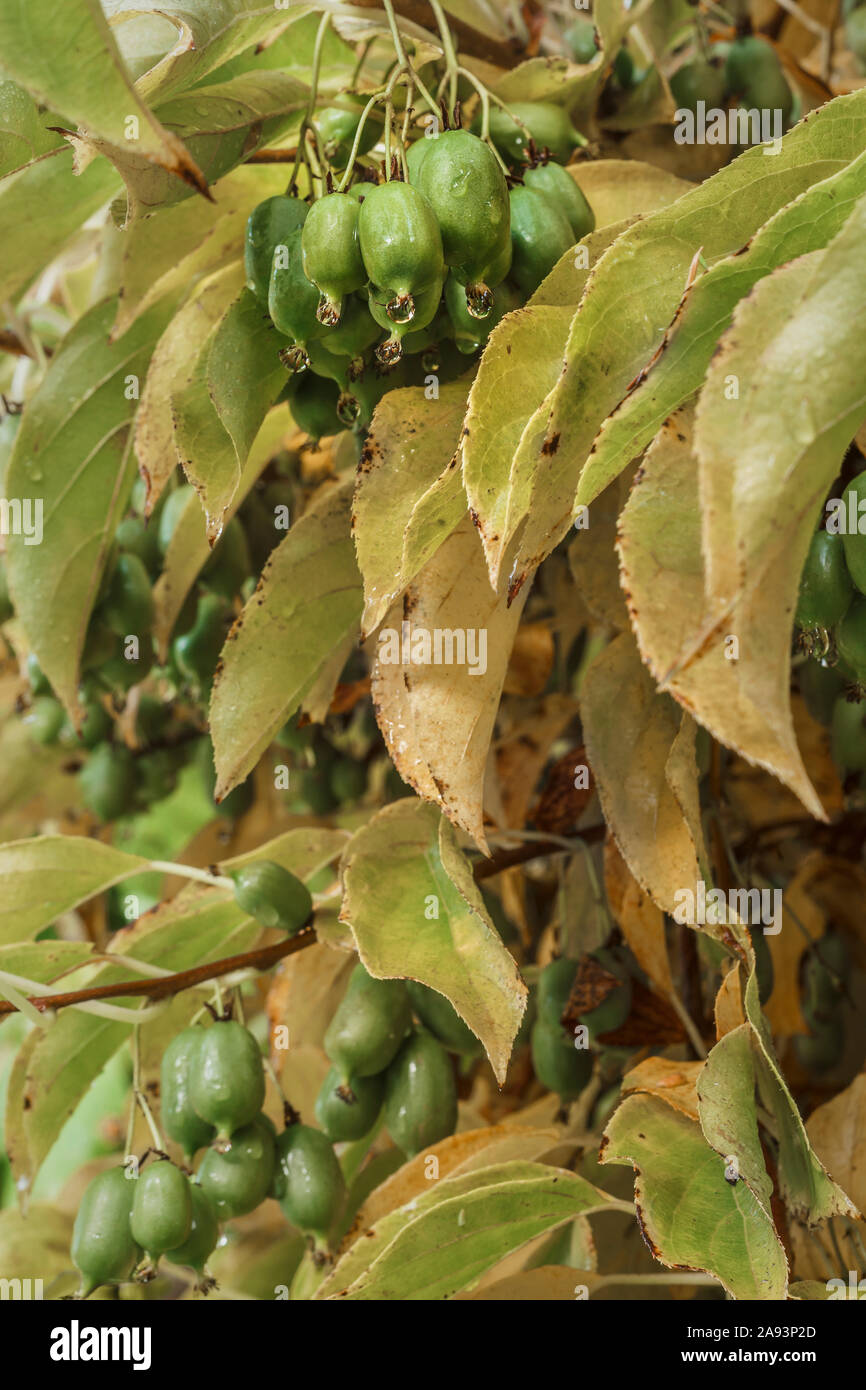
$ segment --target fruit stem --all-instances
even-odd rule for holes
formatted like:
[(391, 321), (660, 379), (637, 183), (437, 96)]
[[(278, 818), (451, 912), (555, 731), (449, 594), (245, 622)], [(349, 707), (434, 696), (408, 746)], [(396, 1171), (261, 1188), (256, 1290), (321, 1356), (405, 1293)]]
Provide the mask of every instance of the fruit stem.
[(369, 99), (360, 117), (346, 169), (337, 187), (337, 192), (344, 192), (350, 181), (367, 117), (373, 108), (378, 102), (382, 94), (381, 90), (377, 90)]
[(383, 0), (383, 4), (387, 18), (399, 64), (396, 77), (405, 72), (413, 77), (415, 82), (434, 114), (438, 110), (435, 100), (415, 70), (406, 53), (396, 20), (392, 0)]
[(458, 73), (458, 61), (451, 33), (442, 7), (438, 0), (430, 0), (430, 6), (433, 11), (442, 40), (446, 61), (446, 70), (449, 86), (449, 112), (453, 115), (456, 106)]
[[(5, 972), (0, 972), (0, 994), (12, 1004), (36, 1026), (43, 1029), (47, 1022), (51, 1021), (51, 1017), (44, 1014), (23, 995), (18, 990)], [(29, 983), (24, 986), (30, 988)]]
[(307, 131), (312, 128), (312, 119), (315, 113), (321, 64), (321, 55), (325, 34), (330, 24), (330, 13), (325, 10), (320, 20), (315, 39), (310, 86), (306, 111), (301, 123), (295, 160), (292, 173), (287, 189), (287, 194), (291, 197), (295, 188), (301, 160), (307, 163), (306, 136)]
[(232, 889), (232, 881), (227, 875), (214, 875), (208, 871), (168, 861), (150, 860), (150, 866), (153, 870), (207, 884), (211, 886), (228, 889)]

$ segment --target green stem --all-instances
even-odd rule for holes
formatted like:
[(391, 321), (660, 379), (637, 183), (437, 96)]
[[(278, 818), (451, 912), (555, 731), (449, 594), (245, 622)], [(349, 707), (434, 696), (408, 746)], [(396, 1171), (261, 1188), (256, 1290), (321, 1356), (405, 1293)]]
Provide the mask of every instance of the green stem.
[(342, 192), (346, 189), (351, 179), (364, 127), (369, 114), (378, 103), (382, 95), (381, 91), (377, 91), (370, 98), (364, 108), (359, 120), (346, 169), (337, 187), (337, 191)]
[(418, 87), (434, 114), (438, 110), (435, 100), (417, 74), (406, 53), (397, 23), (392, 0), (383, 0), (383, 3), (399, 64), (398, 74), (404, 72), (413, 76)]
[(232, 881), (228, 876), (220, 875), (214, 875), (207, 871), (193, 867), (168, 861), (149, 860), (150, 869), (177, 877), (181, 877), (221, 888), (232, 889)]
[(296, 187), (301, 161), (307, 163), (306, 132), (311, 127), (316, 105), (321, 65), (321, 57), (324, 38), (330, 23), (330, 15), (327, 11), (322, 14), (317, 31), (312, 62), (311, 79), (306, 112), (302, 120), (298, 135), (298, 144), (292, 173), (287, 189), (287, 195), (292, 196)]
[(442, 41), (446, 60), (446, 73), (449, 85), (449, 111), (453, 117), (456, 108), (458, 73), (458, 61), (452, 37), (445, 14), (438, 0), (430, 0), (430, 4), (434, 14)]

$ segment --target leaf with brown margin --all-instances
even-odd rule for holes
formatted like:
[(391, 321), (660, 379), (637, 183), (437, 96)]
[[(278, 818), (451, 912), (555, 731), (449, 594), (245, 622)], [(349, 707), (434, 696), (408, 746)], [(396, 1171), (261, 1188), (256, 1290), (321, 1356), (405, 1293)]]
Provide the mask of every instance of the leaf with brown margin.
[(340, 918), (350, 926), (364, 966), (376, 978), (413, 978), (444, 994), (485, 1047), (498, 1082), (504, 1081), (513, 1042), (525, 1009), (527, 993), (514, 960), (497, 934), (451, 827), (434, 807), (412, 799), (402, 799), (383, 808), (349, 842), (342, 861), (343, 897)]
[(655, 1096), (695, 1121), (699, 1118), (697, 1087), (698, 1080), (705, 1065), (703, 1061), (677, 1061), (657, 1056), (650, 1056), (627, 1071), (623, 1078), (622, 1089), (623, 1096), (632, 1093), (645, 1093)]
[[(697, 648), (697, 636), (704, 628), (704, 572), (701, 551), (697, 461), (693, 452), (691, 410), (686, 407), (667, 422), (648, 451), (620, 520), (618, 548), (624, 589), (642, 657), (654, 677), (721, 742), (772, 772), (798, 793), (812, 813), (825, 818), (808, 779), (794, 736), (789, 699), (790, 618), (805, 550), (768, 576), (765, 585), (740, 601), (724, 628), (686, 664), (682, 654)], [(728, 659), (727, 639), (738, 636), (740, 660)]]
[(210, 706), (210, 725), (218, 777), (216, 796), (223, 797), (249, 773), (278, 730), (309, 691), (332, 652), (357, 627), (362, 601), (361, 584), (349, 531), (352, 479), (345, 479), (337, 485), (328, 485), (269, 557), (257, 587), (228, 636), (217, 669)]
[(466, 507), (459, 466), (461, 431), (466, 410), (468, 382), (460, 380), (442, 385), (437, 399), (428, 399), (424, 387), (411, 387), (388, 392), (375, 411), (359, 465), (353, 505), (352, 530), (364, 585), (365, 605), (361, 628), (366, 637), (380, 624), (392, 604), (463, 518)]
[(638, 963), (658, 989), (669, 997), (673, 991), (673, 984), (668, 956), (663, 913), (643, 891), (629, 869), (612, 838), (607, 837), (604, 847), (605, 889), (610, 909)]
[[(864, 195), (827, 249), (811, 253), (766, 277), (739, 307), (708, 372), (695, 415), (695, 451), (699, 461), (706, 581), (711, 621), (701, 636), (704, 641), (726, 624), (731, 631), (730, 613), (759, 590), (776, 589), (775, 623), (787, 638), (791, 626), (778, 618), (793, 611), (802, 567), (825, 494), (838, 471), (843, 455), (866, 414), (866, 388), (858, 366), (859, 325), (866, 313), (866, 284), (861, 273), (861, 252), (866, 226), (866, 199)], [(725, 400), (732, 374), (744, 385), (738, 400)], [(809, 808), (817, 801), (811, 788), (793, 786)], [(774, 683), (787, 682), (786, 664), (774, 670)]]
[[(402, 601), (392, 608), (379, 634), (372, 675), (373, 700), (379, 726), (398, 772), (422, 798), (436, 803), (486, 851), (482, 809), (484, 774), (504, 677), (525, 598), (508, 607), (506, 596), (491, 591), (479, 537), (467, 517), (439, 548), (407, 588)], [(415, 638), (427, 632), (431, 644), (436, 632), (457, 635), (450, 650), (444, 636), (441, 665), (431, 660), (403, 662), (402, 622), (409, 622)], [(393, 633), (399, 643), (399, 661), (392, 661), (388, 644)], [(466, 664), (451, 664), (461, 654), (457, 639), (462, 637)], [(476, 645), (474, 668), (469, 665), (471, 634)]]
[(663, 351), (603, 425), (593, 445), (591, 470), (599, 482), (615, 476), (624, 465), (641, 453), (670, 414), (698, 388), (710, 364), (718, 340), (729, 326), (736, 305), (766, 274), (802, 254), (825, 246), (843, 225), (857, 199), (866, 191), (866, 153), (812, 186), (772, 216), (744, 248), (718, 262), (691, 284), (664, 341)]
[(768, 1218), (772, 1219), (773, 1182), (767, 1172), (760, 1139), (755, 1098), (755, 1073), (752, 1049), (752, 1030), (747, 1022), (724, 1036), (710, 1051), (697, 1080), (700, 1122), (706, 1139), (728, 1164), (734, 1159), (738, 1177), (746, 1183)]
[(631, 633), (622, 633), (603, 650), (588, 669), (582, 690), (581, 708), (586, 744), (605, 818), (633, 875), (663, 911), (674, 912), (678, 891), (688, 889), (694, 893), (702, 875), (698, 864), (704, 850), (696, 844), (694, 829), (689, 825), (669, 779), (668, 766), (683, 720), (671, 698), (658, 693), (640, 659)]
[[(47, 108), (80, 125), (90, 135), (136, 151), (144, 159), (175, 175), (200, 193), (208, 192), (205, 178), (180, 139), (162, 125), (137, 92), (122, 59), (110, 27), (97, 0), (65, 0), (60, 8), (51, 0), (28, 0), (27, 5), (13, 4), (0, 7), (0, 45), (5, 73), (34, 95)], [(129, 122), (131, 116), (135, 122), (134, 135)]]
[[(243, 286), (244, 273), (241, 261), (236, 259), (201, 282), (192, 296), (169, 323), (154, 351), (142, 392), (136, 423), (135, 450), (140, 470), (147, 485), (147, 510), (149, 515), (180, 460), (176, 443), (173, 398), (193, 374), (209, 335)], [(231, 450), (231, 441), (216, 418), (221, 453)]]
[[(164, 558), (162, 571), (154, 586), (154, 615), (153, 634), (159, 651), (164, 657), (175, 622), (198, 575), (210, 556), (204, 515), (197, 495), (192, 493), (176, 524)], [(278, 452), (288, 431), (289, 423), (284, 411), (272, 410), (266, 417), (252, 446), (235, 495), (225, 514), (226, 523), (234, 516), (268, 461)]]
[(786, 1298), (787, 1260), (773, 1224), (746, 1183), (729, 1184), (724, 1177), (724, 1161), (707, 1143), (698, 1124), (667, 1104), (649, 1095), (632, 1095), (621, 1103), (606, 1128), (600, 1162), (630, 1164), (636, 1169), (635, 1198), (641, 1230), (656, 1259), (669, 1268), (709, 1272), (737, 1299), (772, 1300)]
[(690, 183), (654, 165), (635, 160), (601, 159), (569, 165), (566, 169), (580, 188), (592, 208), (598, 228), (625, 221), (670, 205), (691, 188)]
[(822, 1162), (841, 1185), (861, 1212), (866, 1211), (866, 1074), (860, 1072), (844, 1090), (814, 1110), (806, 1123), (806, 1130), (813, 1147)]
[[(760, 147), (750, 148), (706, 182), (626, 230), (597, 264), (572, 325), (566, 350), (566, 366), (550, 403), (549, 420), (533, 459), (528, 460), (530, 490), (521, 494), (526, 522), (514, 566), (515, 584), (523, 580), (567, 533), (575, 505), (590, 503), (609, 479), (593, 476), (591, 449), (600, 425), (627, 393), (629, 386), (657, 349), (685, 289), (694, 256), (700, 249), (708, 265), (742, 247), (765, 220), (820, 176), (829, 174), (861, 153), (866, 122), (866, 94), (861, 92), (835, 100), (787, 133), (773, 164), (773, 177), (768, 180), (765, 154)], [(557, 440), (555, 456), (548, 452)]]

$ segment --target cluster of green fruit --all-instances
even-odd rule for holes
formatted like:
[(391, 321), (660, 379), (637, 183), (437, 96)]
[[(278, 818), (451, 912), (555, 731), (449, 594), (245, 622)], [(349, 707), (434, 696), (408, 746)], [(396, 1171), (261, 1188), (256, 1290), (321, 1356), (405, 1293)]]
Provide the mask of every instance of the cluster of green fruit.
[[(831, 728), (831, 743), (834, 760), (843, 775), (866, 772), (866, 646), (866, 537), (856, 529), (842, 533), (819, 529), (813, 536), (802, 573), (795, 617), (799, 646), (809, 657), (797, 670), (800, 691), (812, 716)], [(866, 496), (866, 470), (850, 481), (843, 494), (841, 516), (859, 517), (859, 504)]]
[[(284, 392), (296, 424), (315, 439), (349, 427), (366, 427), (379, 398), (397, 385), (422, 384), (429, 371), (446, 380), (461, 373), (461, 359), (478, 352), (501, 317), (532, 294), (559, 258), (594, 226), (593, 213), (572, 177), (555, 161), (567, 159), (580, 138), (562, 107), (528, 102), (490, 115), (490, 143), (469, 129), (448, 130), (414, 140), (406, 154), (407, 179), (393, 176), (384, 182), (357, 181), (308, 203), (289, 194), (265, 199), (249, 216), (245, 245), (246, 282), (287, 342), (279, 355), (292, 374)], [(338, 140), (334, 120), (323, 123), (333, 159), (347, 161), (361, 113), (348, 97)], [(507, 179), (502, 159), (513, 162), (513, 178)]]
[(819, 1073), (830, 1069), (840, 1061), (845, 1047), (845, 1030), (840, 1011), (844, 990), (844, 981), (851, 964), (850, 954), (843, 938), (838, 932), (830, 930), (804, 954), (800, 968), (803, 1013), (810, 1033), (795, 1035), (794, 1049), (801, 1064), (810, 1071)]
[[(578, 1097), (588, 1082), (593, 1070), (593, 1053), (589, 1046), (579, 1046), (580, 1039), (561, 1022), (568, 1009), (579, 965), (577, 960), (560, 956), (541, 969), (537, 985), (536, 1016), (530, 1032), (532, 1062), (536, 1077), (549, 1090), (559, 1096), (562, 1105), (566, 1106)], [(587, 1030), (587, 1043), (596, 1046), (600, 1037), (619, 1028), (628, 1016), (632, 1000), (631, 976), (616, 952), (608, 948), (600, 948), (590, 954), (609, 973), (620, 981), (603, 1000), (590, 1010), (580, 1014), (580, 1022)]]
[(705, 109), (724, 109), (730, 100), (736, 100), (744, 110), (781, 111), (783, 125), (788, 123), (793, 109), (794, 96), (774, 48), (765, 39), (749, 34), (737, 38), (724, 46), (725, 52), (722, 62), (722, 45), (718, 45), (719, 62), (703, 56), (690, 59), (675, 71), (670, 80), (671, 92), (679, 108), (695, 111), (699, 100), (705, 103)]

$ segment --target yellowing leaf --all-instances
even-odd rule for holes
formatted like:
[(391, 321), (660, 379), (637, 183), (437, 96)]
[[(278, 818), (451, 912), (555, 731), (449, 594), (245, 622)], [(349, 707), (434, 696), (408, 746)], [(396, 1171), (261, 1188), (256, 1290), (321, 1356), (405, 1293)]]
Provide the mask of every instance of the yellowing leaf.
[(349, 530), (351, 480), (329, 488), (292, 528), (268, 560), (258, 586), (227, 638), (215, 679), (210, 709), (210, 725), (218, 777), (216, 795), (222, 797), (247, 775), (284, 721), (296, 710), (336, 646), (357, 629), (362, 603), (362, 591)]
[(340, 918), (351, 926), (364, 966), (377, 978), (414, 978), (445, 995), (484, 1045), (499, 1083), (503, 1084), (512, 1047), (526, 1004), (527, 992), (516, 965), (493, 926), (466, 860), (458, 849), (453, 829), (433, 806), (403, 798), (380, 811), (352, 839), (345, 852), (343, 864), (344, 895)]
[(26, 941), (72, 908), (141, 870), (146, 862), (137, 856), (125, 854), (95, 840), (57, 835), (9, 843), (0, 847), (0, 875), (3, 881), (3, 893), (0, 902), (0, 944)]
[(379, 632), (372, 676), (373, 696), (380, 728), (397, 771), (424, 799), (437, 802), (454, 823), (467, 831), (483, 849), (486, 845), (482, 814), (484, 772), (504, 678), (525, 596), (508, 608), (506, 596), (491, 591), (480, 541), (468, 517), (445, 541), (407, 588), (402, 603), (393, 607)]

